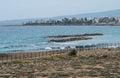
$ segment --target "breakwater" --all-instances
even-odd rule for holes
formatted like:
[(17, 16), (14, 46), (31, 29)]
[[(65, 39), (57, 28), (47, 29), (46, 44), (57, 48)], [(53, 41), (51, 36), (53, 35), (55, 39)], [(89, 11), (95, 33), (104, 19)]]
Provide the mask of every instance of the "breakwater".
[[(104, 34), (100, 33), (94, 33), (90, 34), (82, 34), (68, 35), (62, 35), (52, 36), (48, 36), (44, 38), (55, 38), (48, 41), (49, 42), (68, 42), (72, 41), (85, 40), (89, 40), (94, 38), (90, 37), (91, 36), (102, 36)], [(57, 39), (56, 40), (56, 38), (57, 38)]]

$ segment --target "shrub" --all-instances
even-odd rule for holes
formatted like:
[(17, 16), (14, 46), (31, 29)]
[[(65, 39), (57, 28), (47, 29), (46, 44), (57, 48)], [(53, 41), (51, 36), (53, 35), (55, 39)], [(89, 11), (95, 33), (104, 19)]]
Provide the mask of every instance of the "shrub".
[(68, 55), (71, 56), (77, 56), (77, 51), (74, 49), (70, 51)]

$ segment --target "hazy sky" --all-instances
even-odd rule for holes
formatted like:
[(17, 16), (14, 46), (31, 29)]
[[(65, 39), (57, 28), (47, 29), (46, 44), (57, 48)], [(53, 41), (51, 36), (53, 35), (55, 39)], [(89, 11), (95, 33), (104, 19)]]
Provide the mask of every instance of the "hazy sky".
[(37, 18), (50, 17), (62, 15), (69, 15), (85, 13), (92, 12), (96, 12), (108, 10), (120, 9), (120, 0), (0, 0), (0, 20), (5, 20), (20, 19), (33, 18)]

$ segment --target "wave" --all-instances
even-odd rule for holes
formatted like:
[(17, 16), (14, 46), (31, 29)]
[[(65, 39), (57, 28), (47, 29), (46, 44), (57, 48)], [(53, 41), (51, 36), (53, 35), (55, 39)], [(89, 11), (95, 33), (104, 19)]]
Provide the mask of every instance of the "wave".
[[(33, 51), (31, 52), (36, 51), (53, 50), (60, 50), (64, 49), (75, 48), (76, 46), (83, 45), (81, 46), (87, 45), (91, 45), (94, 43), (91, 41), (88, 42), (84, 41), (74, 41), (72, 42), (58, 43), (50, 43), (44, 42), (40, 43), (42, 42), (38, 43), (31, 44), (29, 43), (30, 44), (25, 43), (15, 44), (0, 44), (0, 54), (2, 52), (6, 53), (4, 52), (30, 52)], [(108, 46), (108, 48), (113, 48), (120, 47), (120, 44), (119, 46), (111, 45), (112, 46)], [(106, 43), (102, 43), (98, 44), (100, 43), (98, 42), (94, 45), (98, 45), (105, 44)]]
[(81, 44), (81, 41), (73, 41), (71, 42), (59, 43), (55, 43), (53, 44), (63, 45), (67, 45), (65, 46), (72, 45), (70, 46), (74, 45), (78, 45)]

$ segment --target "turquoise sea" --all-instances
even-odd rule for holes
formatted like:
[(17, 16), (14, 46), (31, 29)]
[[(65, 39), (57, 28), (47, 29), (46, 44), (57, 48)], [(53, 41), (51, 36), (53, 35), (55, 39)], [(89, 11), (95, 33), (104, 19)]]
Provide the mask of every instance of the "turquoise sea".
[[(50, 47), (64, 47), (69, 46), (73, 47), (77, 45), (86, 45), (90, 44), (105, 43), (116, 43), (120, 42), (120, 27), (118, 26), (0, 26), (0, 53), (15, 52), (21, 52), (40, 51), (46, 49), (50, 49)], [(52, 35), (65, 35), (80, 34), (84, 34), (86, 33), (102, 33), (105, 35), (101, 36), (96, 36), (91, 40), (87, 40), (77, 41), (61, 43), (50, 43), (46, 42), (50, 39), (44, 38), (44, 37)]]

